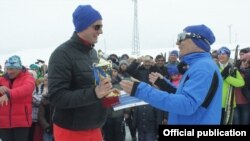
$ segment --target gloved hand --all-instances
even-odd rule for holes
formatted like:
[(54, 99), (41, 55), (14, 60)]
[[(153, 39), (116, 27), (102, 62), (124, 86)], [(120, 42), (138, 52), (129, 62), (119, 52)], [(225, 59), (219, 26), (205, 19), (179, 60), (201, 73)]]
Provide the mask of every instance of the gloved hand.
[(223, 78), (224, 79), (225, 79), (229, 76), (230, 72), (229, 73), (231, 66), (232, 65), (227, 65), (223, 70), (221, 73), (221, 74)]
[(186, 71), (188, 69), (188, 65), (183, 61), (181, 62), (177, 65), (177, 66), (179, 73), (183, 75)]

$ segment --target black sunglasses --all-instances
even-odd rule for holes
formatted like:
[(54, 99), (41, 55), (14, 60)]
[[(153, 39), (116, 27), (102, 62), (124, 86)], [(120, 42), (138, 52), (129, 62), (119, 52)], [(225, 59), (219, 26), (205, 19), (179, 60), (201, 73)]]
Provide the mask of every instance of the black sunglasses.
[(102, 27), (104, 25), (93, 25), (92, 28), (93, 26), (94, 30), (99, 31)]
[(181, 43), (182, 41), (187, 39), (192, 38), (200, 39), (207, 43), (209, 45), (210, 45), (209, 41), (205, 38), (198, 34), (185, 32), (181, 32), (183, 33), (179, 33), (177, 37), (177, 42)]

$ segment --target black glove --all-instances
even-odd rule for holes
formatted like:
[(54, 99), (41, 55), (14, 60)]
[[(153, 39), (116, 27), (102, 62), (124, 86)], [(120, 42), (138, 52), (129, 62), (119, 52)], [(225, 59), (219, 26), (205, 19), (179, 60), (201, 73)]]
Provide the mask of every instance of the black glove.
[(158, 77), (159, 78), (155, 81), (155, 85), (159, 87), (160, 89), (169, 93), (173, 93), (173, 95), (176, 91), (176, 88), (171, 85), (168, 83), (163, 79), (161, 79)]
[(139, 84), (139, 82), (134, 82), (131, 92), (131, 96), (135, 96), (136, 91)]
[(229, 76), (230, 72), (229, 73), (231, 66), (232, 65), (227, 65), (223, 70), (221, 73), (221, 74), (223, 78), (224, 79), (225, 79)]
[(179, 73), (183, 75), (186, 71), (188, 69), (188, 65), (183, 61), (181, 62), (177, 65), (177, 66)]

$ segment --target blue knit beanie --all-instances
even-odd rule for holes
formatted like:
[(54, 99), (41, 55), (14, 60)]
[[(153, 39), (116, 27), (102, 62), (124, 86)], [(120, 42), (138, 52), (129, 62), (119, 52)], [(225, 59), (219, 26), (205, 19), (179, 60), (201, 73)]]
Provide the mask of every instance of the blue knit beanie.
[(170, 55), (174, 55), (178, 57), (178, 51), (176, 50), (174, 50), (170, 52)]
[(227, 54), (228, 57), (230, 57), (231, 52), (228, 48), (224, 46), (225, 47), (221, 47), (217, 52), (219, 55), (222, 54)]
[(5, 66), (6, 69), (12, 68), (15, 69), (22, 69), (22, 65), (20, 57), (16, 55), (13, 55), (15, 56), (11, 56), (7, 61), (6, 59)]
[(172, 64), (174, 65), (168, 65), (167, 67), (167, 71), (170, 76), (175, 75), (179, 73), (177, 66), (178, 65)]
[(203, 39), (191, 38), (194, 43), (200, 48), (207, 52), (210, 52), (210, 45), (212, 45), (215, 41), (215, 37), (213, 33), (210, 28), (209, 28), (205, 25), (201, 24), (203, 25), (195, 25), (186, 27), (184, 30), (186, 32), (194, 33), (199, 35), (205, 38), (209, 43), (209, 44), (204, 41)]
[(102, 17), (98, 11), (91, 7), (93, 6), (90, 5), (79, 5), (75, 10), (73, 13), (73, 22), (75, 27), (75, 31), (78, 32), (80, 32), (86, 29), (92, 24), (98, 20), (102, 20)]

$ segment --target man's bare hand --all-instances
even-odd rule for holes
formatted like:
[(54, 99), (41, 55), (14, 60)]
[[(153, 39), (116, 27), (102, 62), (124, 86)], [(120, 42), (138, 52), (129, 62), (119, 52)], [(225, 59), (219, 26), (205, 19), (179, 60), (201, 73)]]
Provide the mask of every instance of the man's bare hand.
[(123, 79), (120, 83), (120, 84), (122, 88), (126, 93), (131, 94), (132, 89), (134, 84), (135, 83), (130, 81), (124, 80)]
[(0, 93), (3, 94), (4, 94), (10, 91), (11, 90), (7, 87), (5, 86), (0, 86)]
[(104, 78), (96, 88), (95, 87), (96, 96), (100, 99), (104, 97), (109, 94), (112, 90), (112, 86), (111, 79), (109, 78)]
[(163, 77), (160, 73), (154, 72), (153, 72), (149, 74), (149, 80), (153, 85), (158, 78), (163, 79)]
[(0, 105), (1, 107), (5, 105), (7, 106), (8, 104), (9, 99), (8, 98), (6, 94), (4, 94), (4, 95), (0, 97)]

